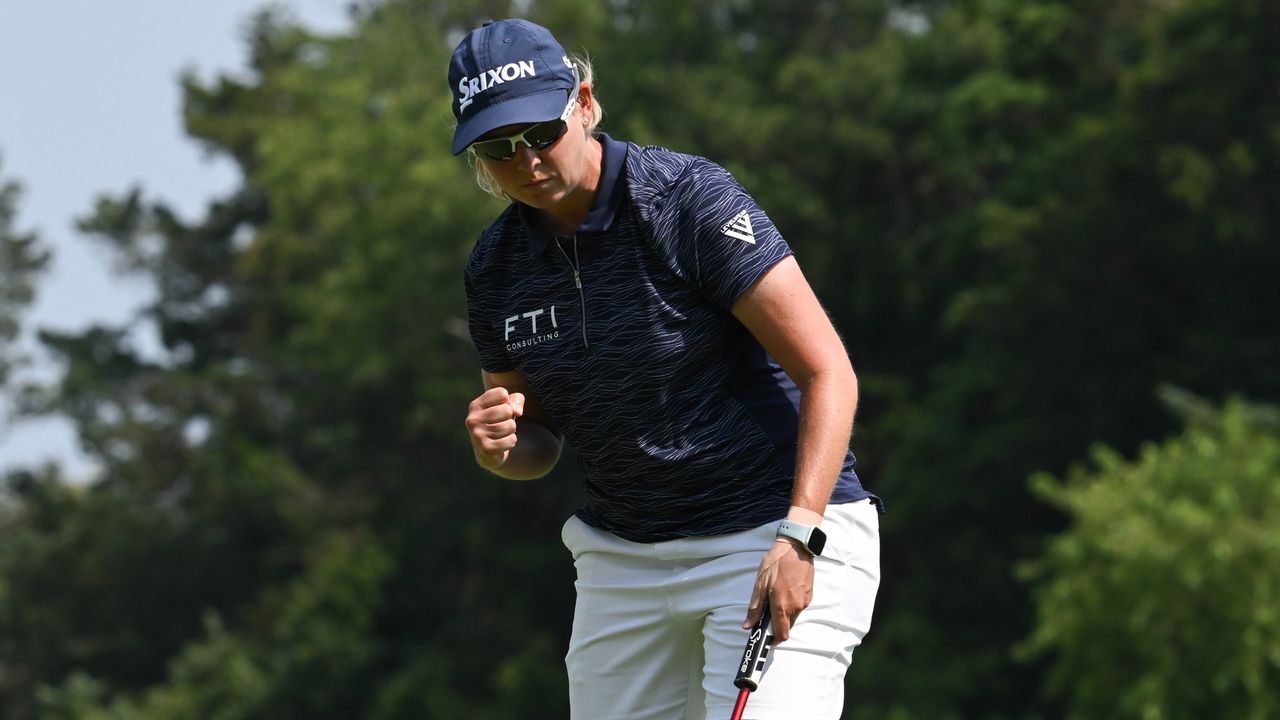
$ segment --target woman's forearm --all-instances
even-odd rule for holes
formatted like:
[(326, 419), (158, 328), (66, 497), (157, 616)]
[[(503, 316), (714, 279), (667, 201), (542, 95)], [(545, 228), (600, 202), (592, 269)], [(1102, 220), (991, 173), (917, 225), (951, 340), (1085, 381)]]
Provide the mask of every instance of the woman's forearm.
[[(851, 436), (858, 395), (857, 380), (851, 366), (846, 363), (843, 367), (818, 372), (798, 383), (801, 393), (795, 476), (791, 503), (795, 520), (803, 520), (803, 513), (796, 513), (797, 508), (815, 512), (819, 521), (827, 505), (847, 453)], [(810, 519), (809, 523), (816, 524), (816, 520)]]

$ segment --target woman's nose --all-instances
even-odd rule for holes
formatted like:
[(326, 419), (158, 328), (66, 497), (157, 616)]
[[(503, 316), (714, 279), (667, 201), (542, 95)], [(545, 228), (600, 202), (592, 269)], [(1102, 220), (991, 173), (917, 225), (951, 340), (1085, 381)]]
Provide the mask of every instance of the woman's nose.
[(537, 152), (527, 144), (521, 141), (516, 143), (514, 162), (522, 169), (532, 170), (541, 162)]

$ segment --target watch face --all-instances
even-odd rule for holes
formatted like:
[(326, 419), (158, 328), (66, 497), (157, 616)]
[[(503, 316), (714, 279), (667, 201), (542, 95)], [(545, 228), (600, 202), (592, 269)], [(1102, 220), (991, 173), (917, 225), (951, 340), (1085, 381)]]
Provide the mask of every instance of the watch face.
[(808, 544), (811, 552), (815, 555), (821, 555), (825, 547), (827, 536), (820, 528), (813, 528)]

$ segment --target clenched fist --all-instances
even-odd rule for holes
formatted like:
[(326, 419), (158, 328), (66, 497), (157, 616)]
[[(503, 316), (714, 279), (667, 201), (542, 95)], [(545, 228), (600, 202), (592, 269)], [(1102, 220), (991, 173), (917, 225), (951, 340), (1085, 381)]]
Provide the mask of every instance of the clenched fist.
[(509, 393), (505, 387), (494, 387), (485, 392), (470, 403), (467, 417), (465, 421), (477, 460), (482, 466), (492, 470), (502, 465), (517, 442), (517, 419), (523, 415), (525, 397), (521, 392)]

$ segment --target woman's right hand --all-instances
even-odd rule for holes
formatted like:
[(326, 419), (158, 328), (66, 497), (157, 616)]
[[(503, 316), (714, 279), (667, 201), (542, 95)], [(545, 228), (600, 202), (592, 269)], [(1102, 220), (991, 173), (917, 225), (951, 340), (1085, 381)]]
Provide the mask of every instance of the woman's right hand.
[(502, 465), (517, 442), (517, 419), (523, 415), (525, 396), (521, 392), (510, 393), (505, 387), (498, 386), (489, 389), (470, 403), (467, 417), (465, 421), (478, 464), (492, 471)]

